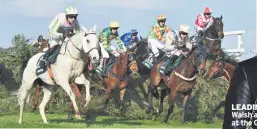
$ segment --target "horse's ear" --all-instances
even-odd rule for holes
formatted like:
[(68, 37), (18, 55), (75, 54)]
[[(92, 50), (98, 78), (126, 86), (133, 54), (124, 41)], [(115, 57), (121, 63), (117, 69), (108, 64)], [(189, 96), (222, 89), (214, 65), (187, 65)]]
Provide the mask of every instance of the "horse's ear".
[(144, 40), (143, 39), (140, 35), (140, 40)]
[(97, 27), (95, 24), (93, 27), (94, 32), (95, 30), (96, 32)]
[(84, 32), (88, 33), (88, 29), (86, 28), (82, 25), (81, 24), (81, 28)]
[(223, 16), (221, 14), (220, 18), (222, 21)]

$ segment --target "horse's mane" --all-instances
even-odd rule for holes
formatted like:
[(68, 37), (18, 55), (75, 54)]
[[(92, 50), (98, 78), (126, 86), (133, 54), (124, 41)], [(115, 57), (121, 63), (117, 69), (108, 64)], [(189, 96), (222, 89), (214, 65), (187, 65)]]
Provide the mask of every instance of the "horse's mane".
[(196, 58), (195, 55), (196, 50), (195, 52), (196, 48), (197, 47), (193, 47), (191, 51), (188, 53), (187, 58), (185, 58), (185, 59), (181, 61), (180, 65), (175, 69), (178, 69), (180, 70), (189, 66), (188, 65), (189, 60), (191, 60), (195, 61), (195, 59), (193, 60), (192, 58)]

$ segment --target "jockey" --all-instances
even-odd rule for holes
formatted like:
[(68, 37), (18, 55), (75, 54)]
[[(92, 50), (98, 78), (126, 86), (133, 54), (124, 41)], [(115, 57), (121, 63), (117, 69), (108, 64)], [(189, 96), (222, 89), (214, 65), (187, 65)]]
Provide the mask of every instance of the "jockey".
[[(46, 51), (48, 48), (49, 47), (44, 45), (47, 45), (47, 40), (44, 36), (40, 35), (37, 40), (38, 41), (36, 41), (31, 44), (33, 48), (33, 51), (41, 51), (39, 52)], [(43, 47), (45, 48), (40, 48)], [(41, 49), (43, 50), (40, 50)]]
[[(47, 50), (42, 61), (41, 66), (45, 66), (45, 63), (47, 63), (48, 58), (57, 48), (59, 52), (59, 48), (60, 50), (59, 44), (62, 44), (64, 38), (69, 37), (79, 32), (80, 30), (79, 24), (77, 19), (78, 13), (77, 9), (75, 7), (69, 6), (70, 7), (66, 8), (65, 13), (61, 13), (56, 16), (51, 22), (48, 28), (48, 30), (50, 38), (50, 49)], [(61, 32), (59, 29), (62, 27), (67, 27), (74, 31), (65, 32)]]
[(132, 52), (134, 48), (134, 47), (136, 44), (135, 43), (140, 39), (137, 37), (138, 31), (136, 29), (132, 29), (130, 32), (123, 34), (120, 38), (124, 44), (124, 46), (126, 46), (129, 50), (130, 48)]
[(199, 42), (198, 40), (202, 37), (206, 30), (213, 24), (214, 20), (212, 16), (211, 15), (212, 13), (211, 8), (207, 7), (204, 10), (204, 12), (199, 14), (198, 15), (195, 22), (195, 27), (197, 35), (197, 40), (195, 41)]
[[(102, 72), (101, 73), (102, 76), (106, 76), (104, 70), (105, 72), (106, 66), (106, 64), (109, 57), (109, 53), (114, 55), (115, 56), (119, 56), (119, 54), (117, 53), (124, 52), (124, 49), (122, 41), (120, 39), (118, 32), (118, 30), (120, 27), (119, 23), (116, 21), (111, 21), (109, 25), (110, 26), (106, 28), (100, 33), (99, 38), (100, 45), (102, 54), (102, 58), (100, 60), (100, 66), (99, 66)], [(112, 39), (116, 39), (116, 42), (119, 47), (120, 48), (116, 50), (114, 49), (115, 47), (110, 43)]]
[[(171, 50), (171, 57), (167, 58), (169, 59), (165, 61), (159, 69), (160, 73), (165, 74), (171, 71), (171, 70), (176, 68), (187, 54), (192, 50), (192, 44), (190, 43), (190, 39), (188, 35), (190, 31), (189, 25), (183, 24), (181, 26), (180, 24), (179, 32), (175, 31), (172, 31), (172, 33), (171, 37), (167, 37), (166, 35), (166, 44), (170, 44), (170, 47), (166, 46), (165, 49), (166, 51), (167, 49)], [(170, 41), (167, 41), (168, 40)], [(176, 64), (173, 64), (174, 63)]]
[(166, 20), (166, 16), (163, 14), (161, 14), (157, 16), (157, 20), (152, 27), (148, 34), (148, 42), (154, 55), (151, 54), (153, 53), (149, 53), (149, 56), (147, 60), (145, 60), (144, 64), (148, 66), (152, 66), (152, 63), (157, 60), (157, 58), (159, 55), (158, 47), (159, 49), (163, 49), (165, 42), (164, 43), (165, 38), (162, 36), (166, 33), (170, 32), (170, 28), (166, 25), (165, 24)]

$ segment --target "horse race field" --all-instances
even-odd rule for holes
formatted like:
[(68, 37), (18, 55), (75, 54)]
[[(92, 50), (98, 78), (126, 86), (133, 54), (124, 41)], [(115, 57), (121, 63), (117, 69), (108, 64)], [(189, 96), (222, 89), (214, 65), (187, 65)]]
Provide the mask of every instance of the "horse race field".
[(37, 114), (31, 113), (25, 113), (24, 116), (24, 123), (20, 125), (19, 123), (18, 125), (18, 114), (16, 115), (4, 116), (0, 116), (0, 128), (43, 128), (41, 127), (50, 128), (82, 128), (86, 127), (93, 128), (125, 128), (136, 128), (134, 127), (141, 128), (170, 128), (175, 127), (188, 128), (221, 128), (222, 126), (222, 121), (217, 121), (217, 122), (213, 124), (199, 123), (187, 123), (183, 125), (182, 125), (178, 122), (171, 121), (170, 120), (168, 124), (164, 124), (159, 121), (149, 120), (130, 120), (123, 118), (118, 118), (106, 116), (98, 116), (90, 122), (85, 123), (84, 120), (78, 120), (68, 121), (67, 118), (67, 114), (62, 115), (58, 114), (47, 114), (47, 116), (49, 124), (43, 124), (41, 118), (40, 114), (36, 113)]

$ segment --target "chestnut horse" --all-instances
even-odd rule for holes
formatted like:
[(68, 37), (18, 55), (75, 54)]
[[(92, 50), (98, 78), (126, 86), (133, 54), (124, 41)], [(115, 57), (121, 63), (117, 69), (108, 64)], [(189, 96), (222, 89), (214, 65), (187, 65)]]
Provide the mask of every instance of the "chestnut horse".
[[(170, 77), (162, 76), (160, 75), (159, 70), (158, 70), (161, 65), (163, 61), (163, 60), (159, 62), (154, 65), (151, 71), (150, 80), (150, 84), (148, 88), (148, 93), (149, 105), (150, 105), (146, 111), (147, 114), (151, 112), (153, 108), (152, 105), (152, 98), (154, 95), (157, 99), (158, 95), (157, 88), (161, 82), (165, 83), (169, 90), (170, 108), (169, 106), (168, 112), (163, 121), (163, 122), (167, 123), (168, 120), (170, 115), (173, 111), (175, 97), (176, 97), (177, 93), (183, 94), (184, 95), (183, 106), (183, 111), (182, 118), (181, 122), (184, 123), (185, 109), (185, 105), (187, 101), (191, 94), (193, 88), (196, 83), (196, 79), (195, 79), (197, 72), (197, 66), (199, 66), (195, 64), (195, 57), (196, 53), (195, 51), (195, 47), (194, 45), (191, 51), (187, 56), (180, 64), (178, 67), (173, 70), (169, 76)], [(167, 92), (163, 89), (161, 92), (161, 100), (160, 98), (161, 103), (159, 109), (159, 113), (161, 113), (163, 109), (163, 104), (164, 96), (165, 98)]]
[[(207, 71), (204, 76), (204, 79), (211, 80), (215, 79), (222, 76), (226, 76), (225, 77), (230, 84), (230, 80), (233, 75), (233, 72), (235, 68), (235, 66), (231, 64), (222, 62), (223, 61), (217, 61), (210, 65), (209, 69)], [(222, 106), (225, 106), (225, 101), (221, 101), (218, 105), (214, 110), (212, 114), (214, 115)], [(229, 88), (228, 86), (227, 91)]]
[[(107, 76), (103, 77), (101, 75), (102, 80), (103, 80), (102, 82), (106, 91), (105, 101), (104, 102), (104, 109), (107, 113), (108, 112), (107, 108), (108, 102), (109, 104), (110, 95), (112, 91), (115, 87), (119, 87), (120, 91), (120, 95), (121, 113), (123, 116), (124, 112), (124, 96), (126, 92), (126, 87), (128, 83), (128, 73), (130, 72), (133, 74), (139, 71), (138, 70), (138, 69), (136, 61), (133, 57), (134, 56), (129, 56), (134, 53), (124, 52), (126, 53), (120, 53), (120, 56), (115, 58), (115, 63), (107, 74)], [(110, 56), (109, 60), (112, 60), (110, 59), (115, 57), (111, 56)]]

